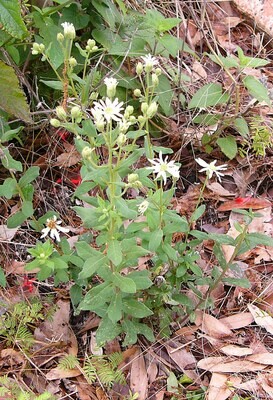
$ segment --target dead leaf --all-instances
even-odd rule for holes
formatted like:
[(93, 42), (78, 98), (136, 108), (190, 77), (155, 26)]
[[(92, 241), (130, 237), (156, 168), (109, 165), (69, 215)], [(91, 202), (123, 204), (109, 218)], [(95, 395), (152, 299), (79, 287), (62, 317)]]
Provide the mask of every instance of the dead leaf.
[(233, 333), (228, 327), (225, 323), (208, 314), (199, 311), (197, 312), (196, 313), (196, 319), (195, 324), (204, 332), (210, 336), (214, 337), (215, 338), (221, 338), (231, 336), (233, 335)]
[[(233, 345), (232, 344), (228, 345), (221, 347), (220, 351), (225, 354), (227, 355), (236, 356), (240, 357), (249, 355), (253, 354), (253, 350), (251, 348), (245, 347), (241, 347), (237, 345)], [(251, 360), (254, 361), (256, 360)]]
[(55, 367), (57, 368), (52, 368), (46, 375), (46, 379), (51, 380), (49, 381), (54, 380), (68, 378), (76, 377), (82, 374), (78, 369), (63, 369), (60, 367)]
[(241, 382), (241, 378), (239, 377), (228, 376), (223, 374), (217, 373), (213, 373), (210, 382), (207, 393), (207, 400), (225, 400), (231, 396), (234, 391), (234, 388), (233, 383), (236, 383), (235, 382), (239, 384)]
[(267, 374), (265, 375), (260, 375), (258, 379), (258, 383), (262, 386), (263, 390), (272, 398), (273, 398), (273, 387), (272, 382), (273, 384), (273, 378), (272, 374)]
[(272, 203), (268, 200), (260, 198), (246, 197), (240, 197), (234, 200), (227, 201), (218, 207), (218, 211), (230, 211), (233, 209), (250, 209), (250, 208), (254, 210), (266, 208), (271, 207)]
[[(229, 196), (234, 196), (234, 193), (231, 192), (226, 189), (218, 182), (210, 182), (212, 183), (207, 183), (206, 187), (212, 191), (214, 193), (220, 196), (226, 197)], [(223, 204), (229, 203), (228, 201), (225, 203)]]
[(248, 304), (248, 308), (252, 315), (257, 325), (266, 329), (269, 333), (273, 334), (273, 318), (266, 312), (262, 310), (256, 306), (252, 304)]
[(19, 228), (8, 228), (7, 225), (0, 225), (0, 241), (7, 241), (12, 240), (15, 235), (17, 232)]
[(262, 370), (268, 367), (265, 365), (246, 360), (237, 360), (229, 361), (232, 360), (228, 357), (209, 357), (201, 360), (197, 363), (197, 367), (211, 372), (230, 373), (234, 373), (253, 372)]
[[(194, 356), (184, 347), (185, 348), (178, 348), (172, 347), (174, 346), (178, 347), (180, 345), (179, 344), (172, 340), (164, 344), (164, 346), (166, 349), (170, 357), (176, 364), (180, 369), (182, 371), (193, 380), (197, 380), (198, 376), (195, 370), (194, 370), (196, 364), (196, 360)], [(167, 344), (169, 343), (173, 344), (171, 346)], [(194, 368), (190, 368), (193, 364)]]
[(246, 356), (246, 360), (249, 360), (258, 363), (268, 365), (273, 365), (273, 353), (265, 352), (267, 353), (259, 353), (251, 355), (247, 357)]
[(146, 400), (147, 398), (148, 384), (148, 379), (147, 372), (143, 355), (140, 349), (138, 347), (138, 351), (136, 357), (132, 362), (131, 366), (130, 385), (130, 387), (133, 393), (138, 393), (138, 400)]
[(80, 154), (75, 147), (74, 145), (70, 150), (71, 151), (60, 154), (57, 158), (57, 160), (54, 164), (54, 166), (58, 166), (62, 168), (65, 168), (70, 167), (76, 164), (81, 160), (81, 156)]
[(23, 355), (24, 354), (19, 351), (17, 351), (11, 348), (6, 348), (1, 351), (1, 363), (2, 367), (3, 365), (7, 366), (7, 365), (15, 367), (14, 366), (19, 364), (23, 364), (27, 361), (26, 360)]
[(249, 325), (255, 320), (250, 312), (246, 312), (244, 313), (240, 313), (232, 315), (228, 317), (221, 318), (220, 321), (222, 322), (231, 329), (239, 329)]

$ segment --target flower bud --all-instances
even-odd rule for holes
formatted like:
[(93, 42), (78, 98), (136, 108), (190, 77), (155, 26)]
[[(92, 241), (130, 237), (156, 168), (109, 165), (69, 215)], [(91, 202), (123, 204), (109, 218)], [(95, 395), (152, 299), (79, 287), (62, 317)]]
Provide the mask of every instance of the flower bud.
[(141, 75), (141, 74), (143, 71), (143, 64), (140, 62), (138, 62), (136, 67), (136, 71), (137, 75)]
[(116, 88), (118, 84), (118, 81), (114, 78), (106, 78), (105, 77), (104, 82), (107, 88), (107, 97), (111, 98), (110, 99), (114, 97), (116, 93)]
[(152, 76), (152, 83), (154, 87), (157, 87), (159, 83), (159, 80), (157, 74), (153, 73)]
[(44, 52), (45, 48), (46, 47), (42, 44), (36, 43), (37, 42), (33, 43), (32, 52), (33, 55), (42, 54)]
[(82, 113), (80, 108), (77, 106), (73, 106), (70, 111), (71, 115), (72, 118), (74, 119), (78, 119), (82, 117)]
[(74, 25), (71, 23), (65, 22), (61, 24), (64, 29), (64, 37), (72, 40), (75, 39), (76, 35), (76, 33)]
[(127, 139), (126, 135), (124, 133), (120, 133), (117, 139), (117, 144), (120, 148), (121, 147), (126, 143)]
[(135, 97), (140, 97), (141, 96), (141, 92), (140, 89), (135, 89), (134, 92), (133, 91)]
[(139, 181), (139, 177), (137, 173), (131, 173), (133, 174), (129, 174), (127, 180), (128, 178), (128, 183), (131, 184), (137, 181), (138, 179)]
[(134, 107), (129, 105), (130, 106), (127, 106), (125, 110), (125, 114), (128, 114), (129, 117), (134, 111)]
[(93, 48), (96, 44), (95, 40), (91, 39), (88, 39), (87, 44), (87, 45), (90, 49), (91, 51)]
[(60, 120), (66, 120), (67, 116), (65, 109), (61, 106), (57, 106), (56, 108), (56, 112), (57, 116)]
[(104, 118), (100, 118), (96, 120), (95, 119), (94, 123), (97, 128), (100, 132), (103, 132), (105, 127), (105, 122)]
[(77, 61), (74, 57), (70, 57), (68, 61), (70, 67), (73, 68), (76, 66), (77, 66)]
[(147, 112), (147, 116), (148, 118), (152, 118), (157, 112), (158, 106), (156, 102), (152, 102), (150, 106), (148, 108)]
[(139, 117), (138, 115), (138, 122), (141, 122), (139, 123), (144, 124), (145, 123), (147, 118), (143, 117), (145, 116), (140, 115)]
[(161, 68), (156, 68), (155, 71), (156, 75), (159, 76), (163, 73), (162, 72)]
[(82, 151), (81, 153), (83, 158), (87, 159), (90, 158), (93, 150), (90, 147), (86, 146), (85, 146)]
[(92, 49), (92, 51), (97, 51), (98, 50), (98, 46), (93, 46)]
[(57, 40), (60, 44), (61, 43), (64, 41), (64, 35), (62, 33), (58, 33), (57, 36)]
[(146, 114), (148, 110), (149, 106), (148, 106), (147, 102), (143, 102), (141, 105), (141, 110), (143, 114)]
[(55, 118), (51, 118), (53, 119), (50, 119), (50, 123), (53, 127), (57, 128), (61, 126), (61, 124), (59, 120)]
[(98, 93), (96, 92), (91, 92), (90, 96), (89, 97), (89, 98), (92, 102), (92, 100), (97, 100), (98, 96)]
[(130, 124), (134, 124), (136, 121), (136, 117), (134, 116), (130, 116), (129, 120)]

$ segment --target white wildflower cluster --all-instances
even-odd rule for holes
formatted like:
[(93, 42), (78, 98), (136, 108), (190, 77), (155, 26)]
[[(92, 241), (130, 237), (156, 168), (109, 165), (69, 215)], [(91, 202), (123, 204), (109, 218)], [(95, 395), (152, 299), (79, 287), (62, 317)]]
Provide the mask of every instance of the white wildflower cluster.
[(64, 30), (64, 38), (71, 39), (69, 40), (74, 40), (76, 36), (76, 33), (75, 28), (73, 24), (68, 22), (65, 22), (61, 24)]
[(34, 44), (33, 42), (32, 51), (32, 55), (34, 55), (43, 54), (45, 50), (45, 48), (44, 44), (41, 43), (41, 44), (35, 42)]
[(167, 178), (167, 174), (171, 176), (176, 179), (180, 178), (179, 177), (179, 166), (175, 165), (174, 160), (167, 162), (168, 158), (168, 156), (163, 160), (162, 156), (162, 152), (160, 150), (159, 157), (160, 158), (149, 159), (150, 163), (154, 165), (152, 167), (148, 167), (146, 168), (151, 169), (154, 174), (157, 174), (156, 179), (162, 178), (164, 183), (165, 184), (166, 184)]
[(59, 232), (61, 232), (65, 233), (69, 232), (69, 229), (62, 227), (59, 225), (63, 222), (60, 220), (58, 221), (56, 216), (54, 215), (53, 217), (46, 220), (46, 228), (42, 229), (42, 234), (41, 238), (44, 238), (49, 235), (54, 241), (55, 238), (57, 242), (60, 242), (60, 237)]
[(204, 167), (198, 172), (206, 172), (208, 179), (211, 179), (214, 173), (219, 180), (221, 183), (221, 176), (224, 176), (224, 174), (218, 171), (222, 171), (227, 169), (227, 164), (225, 164), (218, 166), (214, 165), (216, 164), (216, 160), (215, 160), (210, 163), (208, 163), (200, 158), (198, 158), (195, 160), (200, 166)]

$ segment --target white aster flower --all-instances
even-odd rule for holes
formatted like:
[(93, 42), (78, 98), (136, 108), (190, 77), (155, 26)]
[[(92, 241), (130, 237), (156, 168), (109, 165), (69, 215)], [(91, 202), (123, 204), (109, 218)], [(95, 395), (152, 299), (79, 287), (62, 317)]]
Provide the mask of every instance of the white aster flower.
[(198, 172), (206, 172), (208, 178), (209, 178), (210, 180), (214, 173), (221, 183), (221, 176), (223, 176), (225, 175), (217, 171), (227, 170), (227, 164), (225, 164), (218, 166), (214, 165), (216, 164), (216, 160), (212, 161), (214, 162), (208, 163), (206, 162), (200, 158), (198, 158), (195, 160), (200, 166), (204, 167)]
[(114, 101), (113, 101), (107, 97), (104, 102), (102, 99), (98, 102), (94, 102), (95, 108), (94, 106), (93, 112), (91, 109), (91, 111), (93, 115), (100, 112), (102, 116), (106, 119), (108, 123), (112, 120), (118, 122), (123, 119), (123, 114), (122, 116), (121, 112), (123, 109), (123, 102), (119, 102), (117, 97)]
[(55, 215), (51, 218), (47, 219), (46, 224), (46, 228), (42, 229), (42, 233), (41, 239), (46, 237), (49, 234), (52, 239), (56, 239), (56, 241), (60, 242), (60, 238), (59, 231), (64, 233), (69, 232), (69, 229), (59, 226), (62, 222), (61, 220), (57, 221), (57, 217)]
[(76, 33), (75, 28), (73, 24), (68, 22), (65, 22), (61, 24), (64, 30), (64, 37), (69, 38), (67, 39), (72, 39), (72, 40), (76, 37)]
[(144, 200), (138, 207), (138, 211), (142, 216), (147, 209), (149, 205), (149, 202), (146, 200)]
[(149, 169), (153, 170), (154, 173), (157, 174), (157, 179), (161, 177), (163, 178), (164, 184), (166, 184), (167, 177), (167, 173), (177, 179), (179, 178), (179, 167), (173, 163), (175, 162), (173, 161), (167, 162), (168, 156), (167, 156), (164, 161), (162, 157), (162, 153), (160, 150), (159, 157), (152, 160), (148, 159), (154, 165), (151, 167), (146, 167)]
[(150, 72), (153, 68), (159, 64), (158, 60), (150, 54), (141, 57), (144, 63), (144, 67), (146, 72)]

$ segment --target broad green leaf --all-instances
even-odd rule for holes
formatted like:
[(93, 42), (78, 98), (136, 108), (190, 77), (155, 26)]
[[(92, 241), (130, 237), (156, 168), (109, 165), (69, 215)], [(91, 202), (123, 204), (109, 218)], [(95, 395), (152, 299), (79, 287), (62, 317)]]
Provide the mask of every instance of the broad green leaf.
[(97, 251), (96, 254), (94, 254), (84, 262), (83, 268), (79, 275), (79, 279), (83, 279), (90, 278), (94, 273), (98, 271), (100, 267), (102, 267), (106, 266), (108, 261), (107, 257), (103, 254)]
[[(10, 154), (8, 148), (4, 148), (2, 149), (3, 155), (3, 157), (1, 157), (1, 161), (3, 165), (6, 169), (22, 172), (22, 164), (21, 162), (14, 159)], [(1, 82), (0, 84), (1, 86)], [(1, 98), (1, 95), (0, 97)], [(0, 101), (1, 103), (1, 100)]]
[(114, 294), (114, 290), (111, 283), (110, 285), (107, 281), (103, 283), (98, 285), (89, 290), (82, 301), (80, 303), (78, 308), (81, 310), (93, 310), (104, 305), (106, 303), (112, 298)]
[[(83, 241), (78, 241), (80, 242), (75, 243), (76, 251), (77, 249), (77, 254), (84, 260), (90, 258), (93, 253), (92, 252), (92, 247), (87, 242)], [(96, 251), (95, 248), (94, 250)]]
[(212, 61), (213, 61), (222, 67), (224, 67), (228, 69), (231, 68), (238, 67), (239, 65), (238, 59), (234, 57), (228, 56), (230, 57), (225, 57), (219, 54), (220, 55), (217, 55), (207, 54)]
[(271, 105), (271, 101), (269, 97), (267, 88), (257, 79), (254, 77), (249, 75), (244, 78), (243, 81), (244, 86), (247, 88), (251, 95), (255, 98), (260, 102), (265, 102), (269, 105)]
[(135, 271), (127, 275), (127, 277), (134, 281), (137, 290), (143, 290), (149, 288), (153, 283), (149, 278), (149, 273), (147, 270), (144, 270), (140, 271)]
[(122, 296), (120, 292), (117, 292), (113, 297), (107, 310), (107, 313), (110, 320), (114, 323), (119, 321), (122, 317)]
[(171, 393), (175, 393), (177, 394), (179, 393), (178, 386), (178, 381), (174, 373), (170, 371), (167, 380), (167, 391)]
[(189, 109), (196, 108), (205, 108), (210, 106), (214, 106), (220, 104), (226, 103), (228, 101), (229, 97), (228, 93), (223, 93), (222, 91), (222, 87), (220, 84), (216, 83), (209, 83), (204, 86), (197, 91), (192, 98), (188, 106)]
[(226, 277), (228, 278), (223, 278), (223, 280), (222, 281), (230, 285), (238, 287), (246, 288), (250, 288), (251, 286), (251, 285), (250, 281), (246, 278), (236, 278)]
[(137, 216), (137, 212), (129, 208), (127, 202), (122, 198), (118, 198), (116, 199), (115, 200), (115, 204), (117, 209), (122, 216), (123, 218), (130, 219), (135, 219)]
[(22, 211), (26, 218), (28, 218), (33, 215), (34, 212), (33, 205), (31, 201), (24, 201), (22, 204)]
[(193, 308), (193, 302), (189, 297), (184, 294), (180, 293), (179, 293), (172, 295), (172, 298), (180, 304)]
[(124, 299), (123, 302), (123, 310), (128, 314), (136, 318), (143, 318), (152, 315), (153, 313), (146, 305), (141, 302), (134, 299)]
[(10, 228), (15, 228), (19, 226), (26, 220), (26, 216), (24, 215), (22, 211), (18, 211), (17, 213), (11, 216), (7, 219), (7, 227)]
[(119, 265), (122, 262), (123, 256), (121, 248), (121, 242), (120, 242), (117, 240), (112, 240), (108, 242), (107, 254), (108, 258), (112, 261), (115, 266)]
[(163, 231), (160, 229), (157, 230), (151, 233), (150, 235), (149, 246), (149, 250), (153, 252), (159, 247), (162, 241), (163, 235)]
[(246, 121), (243, 117), (239, 117), (235, 119), (234, 124), (235, 129), (239, 132), (240, 135), (244, 137), (248, 137), (249, 135), (249, 129), (248, 125)]
[(169, 80), (165, 75), (161, 75), (159, 78), (159, 83), (157, 88), (158, 96), (158, 102), (163, 111), (166, 116), (171, 116), (174, 112), (172, 105), (172, 101), (174, 93)]
[(4, 62), (0, 60), (0, 90), (1, 94), (0, 99), (0, 108), (12, 115), (13, 115), (27, 123), (32, 123), (32, 120), (30, 114), (29, 106), (26, 101), (25, 95), (23, 91), (19, 86), (19, 82), (17, 77), (12, 67), (8, 66)]
[(23, 130), (23, 126), (20, 127), (16, 129), (8, 130), (2, 133), (0, 131), (0, 141), (3, 143), (12, 140), (13, 138), (17, 138), (17, 140), (20, 140), (18, 133), (22, 131)]
[(217, 124), (219, 120), (222, 116), (218, 114), (214, 114), (204, 113), (205, 114), (200, 114), (193, 118), (192, 122), (197, 124), (201, 124), (207, 126), (212, 126)]
[(115, 285), (124, 293), (136, 293), (136, 286), (135, 282), (131, 279), (127, 277), (123, 276), (117, 272), (115, 272), (114, 274), (113, 272), (112, 280)]
[(39, 175), (39, 167), (35, 166), (33, 166), (29, 168), (20, 179), (18, 183), (19, 183), (20, 187), (22, 188), (36, 179)]
[(11, 199), (14, 194), (18, 193), (17, 184), (17, 183), (16, 179), (12, 178), (7, 178), (1, 186), (0, 184), (0, 196), (6, 197), (7, 199)]
[(178, 257), (176, 250), (170, 245), (172, 244), (167, 243), (163, 243), (161, 247), (164, 252), (168, 257), (170, 259), (174, 261), (177, 261)]
[(124, 339), (123, 345), (126, 346), (131, 345), (136, 343), (137, 341), (138, 330), (137, 323), (134, 321), (126, 320), (126, 319), (122, 322), (122, 326), (123, 330), (126, 334), (125, 341)]
[(70, 288), (70, 295), (71, 301), (74, 307), (76, 307), (80, 302), (82, 298), (82, 289), (79, 285), (75, 284)]
[(238, 150), (237, 145), (236, 139), (232, 136), (228, 136), (223, 138), (218, 138), (217, 141), (216, 141), (219, 146), (221, 150), (229, 159), (233, 159), (236, 155)]
[(53, 89), (56, 90), (62, 91), (63, 90), (63, 86), (62, 82), (58, 81), (50, 81), (40, 80), (40, 82)]
[(18, 39), (22, 39), (28, 35), (28, 32), (22, 18), (21, 13), (20, 3), (16, 0), (0, 0), (0, 20), (1, 28), (12, 36)]
[(195, 54), (193, 50), (181, 39), (173, 36), (174, 35), (168, 34), (163, 34), (158, 40), (159, 43), (163, 45), (163, 46), (168, 52), (168, 53), (174, 57), (176, 56), (178, 51), (182, 51), (193, 55)]
[(256, 68), (264, 66), (270, 63), (269, 62), (269, 61), (256, 57), (251, 57), (245, 56), (241, 48), (239, 47), (237, 47), (238, 56), (240, 61), (240, 67)]
[(106, 317), (104, 317), (101, 322), (96, 332), (96, 340), (99, 346), (103, 344), (112, 340), (118, 336), (121, 331), (121, 327), (117, 323), (113, 323), (110, 318)]

